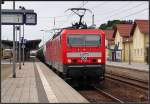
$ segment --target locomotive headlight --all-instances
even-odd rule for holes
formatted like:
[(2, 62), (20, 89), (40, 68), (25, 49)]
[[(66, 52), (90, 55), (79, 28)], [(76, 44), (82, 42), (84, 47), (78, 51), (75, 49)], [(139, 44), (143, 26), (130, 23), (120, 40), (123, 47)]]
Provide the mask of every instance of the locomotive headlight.
[(98, 59), (97, 62), (100, 63), (101, 63), (101, 59)]
[(71, 63), (71, 59), (68, 59), (67, 62), (70, 63)]

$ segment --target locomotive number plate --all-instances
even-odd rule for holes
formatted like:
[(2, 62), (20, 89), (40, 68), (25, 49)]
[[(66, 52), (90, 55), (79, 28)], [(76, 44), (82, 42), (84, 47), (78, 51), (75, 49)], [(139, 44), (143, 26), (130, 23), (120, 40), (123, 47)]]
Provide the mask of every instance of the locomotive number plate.
[(87, 60), (87, 58), (89, 55), (89, 53), (87, 52), (82, 52), (84, 53), (80, 53), (81, 60)]

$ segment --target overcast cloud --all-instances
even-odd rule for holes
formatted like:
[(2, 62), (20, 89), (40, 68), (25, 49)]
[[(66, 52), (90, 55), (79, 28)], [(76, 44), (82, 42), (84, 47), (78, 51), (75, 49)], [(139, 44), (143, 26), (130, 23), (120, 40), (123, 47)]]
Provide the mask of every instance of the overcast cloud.
[[(23, 6), (27, 9), (34, 9), (34, 10), (37, 14), (38, 18), (37, 19), (37, 25), (35, 26), (25, 26), (25, 38), (29, 40), (32, 39), (42, 39), (43, 41), (43, 33), (45, 42), (49, 39), (51, 38), (52, 34), (48, 32), (39, 31), (42, 30), (49, 30), (53, 28), (54, 28), (54, 17), (56, 17), (56, 22), (55, 27), (61, 27), (70, 26), (72, 22), (80, 20), (79, 19), (76, 15), (72, 15), (71, 11), (65, 12), (68, 8), (79, 7), (83, 6), (83, 2), (85, 4), (84, 7), (88, 9), (92, 10), (95, 16), (95, 23), (97, 27), (101, 24), (104, 23), (105, 23), (109, 20), (118, 19), (128, 20), (128, 19), (132, 20), (139, 19), (148, 19), (149, 14), (149, 6), (148, 1), (87, 1), (60, 1), (44, 1), (46, 2), (40, 1), (36, 2), (36, 1), (29, 2), (25, 1), (17, 1), (16, 4), (16, 10), (17, 8), (18, 10), (19, 6)], [(3, 25), (2, 28), (2, 39), (5, 39), (12, 40), (12, 26), (7, 26)], [(92, 22), (91, 13), (87, 12), (87, 13), (84, 18), (84, 21), (89, 25), (91, 25)], [(13, 3), (11, 2), (4, 2), (6, 3), (2, 4), (2, 9), (12, 9)], [(41, 44), (43, 43), (42, 41)]]

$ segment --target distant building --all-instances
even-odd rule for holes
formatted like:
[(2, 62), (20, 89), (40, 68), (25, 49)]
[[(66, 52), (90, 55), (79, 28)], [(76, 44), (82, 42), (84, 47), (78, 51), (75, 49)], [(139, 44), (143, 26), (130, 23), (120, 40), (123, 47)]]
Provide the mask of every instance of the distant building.
[(102, 30), (105, 32), (106, 36), (106, 47), (107, 47), (106, 51), (106, 55), (107, 59), (111, 57), (112, 62), (113, 61), (126, 62), (138, 62), (147, 63), (150, 61), (148, 60), (149, 54), (149, 20), (135, 20), (133, 24), (117, 24), (114, 26), (114, 30)]
[(114, 55), (112, 55), (114, 52), (114, 47), (115, 43), (114, 45), (114, 40), (113, 36), (114, 30), (103, 30), (105, 34), (106, 40), (105, 39), (106, 53), (106, 59), (109, 60), (113, 60), (111, 59), (115, 60), (114, 59), (112, 56)]
[(9, 42), (11, 41), (7, 40), (2, 40), (0, 53), (1, 54), (0, 57), (4, 56), (3, 55), (3, 50), (6, 49), (11, 49), (12, 47), (12, 46)]
[[(30, 51), (35, 50), (37, 50), (39, 47), (39, 45), (41, 41), (40, 39), (38, 40), (29, 40), (26, 42), (25, 49), (25, 58), (26, 60), (30, 58)], [(13, 49), (13, 41), (9, 40), (2, 40), (2, 50), (5, 49)], [(17, 61), (18, 59), (19, 53), (18, 52), (19, 48), (17, 46), (17, 52), (16, 50), (17, 57)], [(19, 42), (18, 41), (14, 44), (18, 44), (16, 45), (19, 46)], [(21, 49), (21, 60), (22, 58), (22, 47)]]
[[(117, 51), (118, 51), (116, 55), (117, 56), (119, 56), (118, 61), (128, 61), (129, 59), (129, 43), (130, 45), (130, 49), (132, 49), (132, 44), (131, 40), (130, 33), (132, 30), (133, 24), (116, 24), (115, 29), (114, 35), (113, 36), (115, 39), (115, 44), (117, 48), (116, 52)], [(131, 56), (131, 61), (132, 59), (132, 54)]]
[(148, 64), (149, 50), (149, 20), (135, 20), (132, 33), (131, 34), (133, 37), (133, 55), (134, 53), (133, 61), (136, 62), (145, 62), (143, 63), (147, 62)]

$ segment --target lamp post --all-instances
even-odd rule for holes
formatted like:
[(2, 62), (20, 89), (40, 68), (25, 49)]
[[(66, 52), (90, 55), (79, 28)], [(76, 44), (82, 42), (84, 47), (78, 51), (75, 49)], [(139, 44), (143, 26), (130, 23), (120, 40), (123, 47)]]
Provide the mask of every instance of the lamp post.
[(19, 69), (21, 69), (21, 26), (19, 26)]
[[(13, 25), (13, 73), (12, 77), (15, 78), (16, 78), (16, 60), (15, 62), (16, 57), (14, 56), (16, 56), (15, 51), (15, 25)], [(13, 10), (15, 10), (15, 1), (13, 1)]]
[[(23, 44), (23, 48), (22, 46), (23, 50), (23, 66), (24, 64), (24, 54), (25, 56), (24, 51), (24, 47), (25, 49), (24, 45), (24, 41)], [(25, 7), (21, 6), (18, 7), (22, 10), (25, 10)], [(23, 25), (23, 42), (24, 40), (24, 23)]]
[[(44, 33), (43, 34), (43, 46), (44, 44)], [(44, 32), (45, 31), (46, 30), (39, 30)]]
[(20, 26), (16, 26), (16, 61), (18, 61), (18, 44), (17, 40), (18, 36), (17, 35), (17, 30), (18, 32), (20, 28), (18, 27)]
[[(40, 31), (52, 33), (56, 33), (51, 31), (55, 30), (57, 29), (55, 29), (51, 30), (40, 30)], [(43, 46), (45, 41), (44, 36), (44, 32), (43, 34)]]

